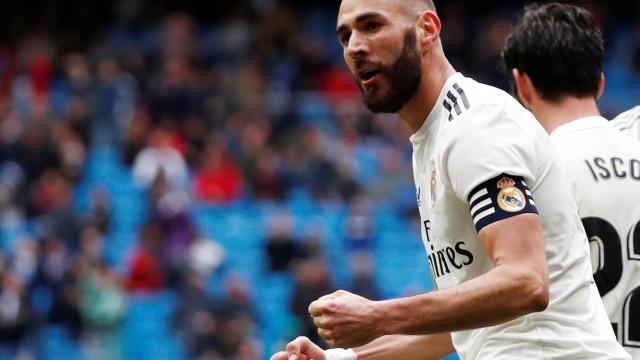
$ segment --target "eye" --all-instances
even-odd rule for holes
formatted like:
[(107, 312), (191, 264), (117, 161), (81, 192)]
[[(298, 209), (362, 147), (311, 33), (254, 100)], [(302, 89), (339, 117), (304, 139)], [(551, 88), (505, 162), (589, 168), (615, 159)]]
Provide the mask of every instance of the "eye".
[(351, 33), (344, 33), (344, 34), (340, 36), (339, 40), (342, 45), (345, 46), (346, 46), (349, 40)]
[(379, 29), (382, 25), (381, 23), (375, 22), (370, 22), (366, 24), (365, 29), (370, 32)]

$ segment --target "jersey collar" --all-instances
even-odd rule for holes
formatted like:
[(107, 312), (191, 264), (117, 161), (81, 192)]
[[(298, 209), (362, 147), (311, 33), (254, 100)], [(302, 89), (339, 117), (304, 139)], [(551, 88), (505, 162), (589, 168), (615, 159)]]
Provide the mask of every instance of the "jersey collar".
[(449, 77), (442, 88), (434, 106), (419, 130), (410, 137), (410, 141), (414, 144), (424, 141), (432, 133), (435, 126), (439, 121), (444, 110), (444, 100), (447, 93), (448, 92), (453, 90), (453, 84), (460, 81), (465, 78), (459, 71)]
[(582, 130), (586, 129), (597, 128), (613, 128), (613, 127), (608, 120), (601, 116), (590, 116), (577, 119), (570, 122), (562, 125), (556, 128), (552, 133), (552, 135), (558, 135)]

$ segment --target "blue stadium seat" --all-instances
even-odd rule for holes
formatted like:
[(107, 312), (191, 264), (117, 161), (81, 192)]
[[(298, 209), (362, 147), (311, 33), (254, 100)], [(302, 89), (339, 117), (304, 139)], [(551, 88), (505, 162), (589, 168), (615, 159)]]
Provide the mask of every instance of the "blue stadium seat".
[(82, 356), (81, 351), (77, 343), (72, 340), (68, 332), (63, 327), (56, 325), (48, 325), (43, 328), (40, 335), (42, 350), (46, 359), (82, 360)]
[(175, 294), (170, 291), (166, 291), (156, 295), (134, 295), (130, 297), (130, 305), (128, 315), (122, 333), (124, 359), (139, 360), (150, 359), (164, 359), (168, 360), (183, 358), (183, 350), (170, 328), (171, 320), (175, 310), (176, 302)]

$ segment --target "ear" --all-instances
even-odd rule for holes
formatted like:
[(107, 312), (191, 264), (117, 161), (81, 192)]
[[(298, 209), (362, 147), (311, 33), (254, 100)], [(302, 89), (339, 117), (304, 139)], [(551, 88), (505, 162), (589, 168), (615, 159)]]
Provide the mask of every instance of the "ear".
[(516, 68), (512, 69), (512, 74), (516, 87), (517, 95), (522, 104), (527, 108), (530, 108), (532, 101), (534, 96), (537, 96), (537, 92), (531, 80), (527, 74), (521, 72)]
[(601, 73), (597, 91), (596, 95), (596, 99), (599, 99), (602, 94), (603, 94), (605, 86), (606, 81), (605, 78), (604, 73)]
[(423, 52), (427, 51), (432, 48), (434, 43), (436, 43), (439, 38), (441, 29), (441, 22), (439, 18), (435, 12), (429, 10), (421, 14), (418, 19), (416, 24), (417, 32), (417, 40), (419, 43)]

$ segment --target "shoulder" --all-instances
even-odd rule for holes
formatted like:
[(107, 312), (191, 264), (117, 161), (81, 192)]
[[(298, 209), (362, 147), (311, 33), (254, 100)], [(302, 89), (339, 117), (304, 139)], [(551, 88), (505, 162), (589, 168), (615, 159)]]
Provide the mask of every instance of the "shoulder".
[(636, 140), (640, 140), (640, 106), (637, 106), (619, 115), (612, 120), (612, 125), (618, 130), (624, 133), (631, 138)]
[(632, 126), (636, 122), (640, 122), (640, 105), (632, 108), (627, 111), (620, 114), (614, 118), (611, 122), (615, 127), (619, 129), (623, 129)]
[(460, 141), (466, 141), (481, 142), (486, 140), (495, 141), (497, 137), (525, 139), (534, 136), (540, 136), (544, 131), (529, 111), (510, 95), (504, 91), (495, 87), (480, 83), (466, 77), (461, 84), (461, 88), (467, 96), (470, 107), (459, 116), (452, 119), (443, 133), (444, 143), (454, 143)]

